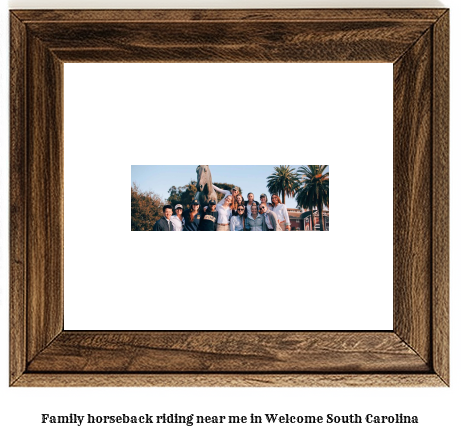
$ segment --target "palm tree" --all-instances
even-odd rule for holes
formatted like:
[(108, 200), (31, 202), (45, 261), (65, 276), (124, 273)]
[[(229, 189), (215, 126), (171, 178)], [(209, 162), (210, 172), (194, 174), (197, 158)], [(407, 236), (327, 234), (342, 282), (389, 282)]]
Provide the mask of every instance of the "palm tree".
[(285, 204), (285, 200), (286, 196), (290, 197), (294, 195), (298, 187), (299, 181), (294, 168), (292, 168), (288, 165), (282, 165), (274, 168), (275, 172), (268, 177), (267, 178), (267, 187), (271, 195), (273, 194), (282, 195), (282, 203)]
[(297, 192), (296, 199), (298, 206), (308, 209), (313, 217), (313, 212), (315, 206), (319, 212), (320, 230), (324, 231), (323, 218), (323, 207), (325, 206), (329, 207), (329, 172), (324, 172), (328, 165), (308, 165), (306, 166), (301, 166), (298, 170), (298, 174), (300, 177), (300, 187)]

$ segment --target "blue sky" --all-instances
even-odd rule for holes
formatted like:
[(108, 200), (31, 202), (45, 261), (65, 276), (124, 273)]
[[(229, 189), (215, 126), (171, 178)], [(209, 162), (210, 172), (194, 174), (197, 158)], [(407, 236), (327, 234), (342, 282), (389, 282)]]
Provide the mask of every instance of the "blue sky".
[[(153, 191), (165, 200), (168, 198), (168, 190), (173, 186), (179, 187), (188, 183), (192, 180), (196, 180), (196, 169), (197, 165), (131, 165), (131, 184), (136, 183), (142, 191)], [(213, 182), (222, 183), (230, 183), (241, 187), (245, 200), (249, 192), (253, 192), (257, 201), (262, 192), (270, 197), (266, 184), (267, 177), (273, 173), (275, 165), (209, 165)], [(292, 198), (287, 198), (287, 207), (296, 208), (296, 201)], [(289, 165), (297, 169), (300, 165)]]

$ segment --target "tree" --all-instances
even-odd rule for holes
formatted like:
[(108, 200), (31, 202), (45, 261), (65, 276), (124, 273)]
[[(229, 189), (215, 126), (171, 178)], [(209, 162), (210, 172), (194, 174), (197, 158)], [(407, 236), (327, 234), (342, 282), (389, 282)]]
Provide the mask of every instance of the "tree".
[(195, 197), (197, 192), (196, 181), (192, 181), (188, 184), (180, 187), (173, 186), (168, 190), (169, 196), (167, 200), (168, 204), (172, 205), (173, 209), (177, 204), (181, 204), (186, 210)]
[(163, 216), (163, 209), (164, 203), (160, 197), (151, 191), (147, 192), (142, 192), (134, 182), (131, 191), (131, 231), (151, 231), (156, 221)]
[(319, 212), (320, 230), (324, 231), (323, 216), (323, 206), (329, 207), (329, 172), (324, 172), (328, 165), (309, 165), (305, 166), (301, 166), (298, 170), (298, 174), (300, 177), (300, 186), (295, 197), (299, 207), (307, 208), (311, 213), (312, 217), (315, 206)]
[(294, 196), (298, 188), (299, 181), (294, 168), (292, 168), (288, 165), (282, 165), (274, 168), (275, 172), (268, 177), (267, 178), (267, 187), (271, 195), (273, 194), (282, 195), (282, 203), (286, 204), (285, 203), (286, 196), (290, 197)]
[[(176, 204), (181, 204), (186, 209), (194, 198), (197, 192), (196, 181), (192, 181), (188, 184), (180, 187), (173, 186), (168, 190), (169, 196), (167, 200), (168, 204), (171, 204), (174, 208)], [(235, 185), (226, 183), (213, 183), (214, 185), (222, 189), (226, 190), (231, 191)], [(219, 202), (223, 197), (224, 195), (217, 192), (218, 200)], [(239, 190), (241, 188), (237, 187)]]

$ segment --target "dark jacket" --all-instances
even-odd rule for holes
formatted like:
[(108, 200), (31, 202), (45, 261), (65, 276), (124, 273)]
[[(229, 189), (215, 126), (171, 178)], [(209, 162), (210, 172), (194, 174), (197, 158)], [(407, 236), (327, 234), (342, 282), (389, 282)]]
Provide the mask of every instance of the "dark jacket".
[(217, 211), (213, 212), (206, 210), (208, 211), (203, 212), (202, 218), (200, 222), (199, 231), (216, 231), (217, 225), (218, 213)]
[(153, 231), (175, 231), (173, 224), (170, 220), (169, 223), (165, 217), (160, 218), (155, 224), (153, 228)]
[(184, 211), (183, 216), (185, 223), (183, 227), (183, 231), (197, 231), (200, 223), (201, 217), (204, 213), (199, 210), (198, 212), (195, 216), (192, 222), (190, 220), (190, 209), (188, 209)]

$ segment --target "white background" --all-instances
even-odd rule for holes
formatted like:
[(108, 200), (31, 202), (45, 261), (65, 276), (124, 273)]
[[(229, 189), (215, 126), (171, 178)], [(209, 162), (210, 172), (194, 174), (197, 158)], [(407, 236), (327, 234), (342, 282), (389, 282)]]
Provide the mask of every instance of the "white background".
[[(65, 64), (65, 155), (64, 161), (65, 211), (65, 328), (69, 330), (147, 329), (188, 330), (392, 330), (392, 287), (393, 283), (392, 170), (393, 64)], [(329, 163), (331, 180), (330, 232), (285, 232), (269, 237), (265, 234), (130, 232), (130, 200), (128, 188), (132, 164), (193, 164), (211, 160), (216, 164), (287, 164), (291, 161)], [(353, 200), (360, 188), (359, 198), (367, 200), (362, 204)]]
[[(396, 435), (441, 433), (450, 435), (459, 433), (459, 404), (461, 393), (459, 372), (460, 364), (459, 346), (460, 340), (459, 294), (460, 274), (456, 266), (461, 260), (459, 249), (459, 227), (456, 223), (460, 210), (460, 174), (454, 170), (460, 159), (459, 147), (451, 147), (451, 240), (451, 387), (446, 389), (416, 388), (340, 388), (292, 389), (270, 388), (251, 389), (235, 388), (84, 388), (78, 389), (26, 388), (20, 389), (8, 387), (8, 215), (8, 107), (4, 103), (1, 107), (1, 126), (0, 130), (1, 148), (1, 249), (0, 256), (1, 274), (0, 314), (2, 326), (1, 332), (0, 391), (0, 428), (3, 434), (67, 435), (136, 434), (233, 434), (297, 434), (335, 435), (339, 433), (355, 435), (386, 435), (391, 432)], [(351, 425), (310, 427), (301, 425), (262, 427), (242, 426), (237, 428), (230, 426), (187, 427), (183, 426), (151, 427), (83, 427), (40, 424), (40, 413), (65, 414), (73, 413), (112, 414), (170, 413), (191, 414), (262, 414), (266, 413), (319, 414), (335, 413), (342, 415), (353, 413), (393, 414), (399, 412), (418, 415), (421, 423), (417, 426), (399, 425)], [(71, 7), (153, 7), (163, 2), (119, 1), (53, 2), (11, 1), (11, 7), (55, 7), (67, 5)], [(454, 1), (446, 1), (446, 5), (451, 7), (451, 77), (459, 77), (460, 6)], [(8, 49), (6, 4), (1, 6), (1, 102), (8, 101)], [(452, 79), (451, 88), (452, 113), (451, 144), (460, 144), (459, 115), (459, 85)], [(316, 4), (309, 1), (284, 3), (251, 1), (246, 6), (303, 6)], [(389, 5), (421, 5), (421, 2), (385, 2)], [(352, 7), (355, 2), (335, 1), (334, 6)], [(201, 6), (210, 6), (212, 2), (195, 3)], [(356, 1), (355, 5), (371, 5)], [(237, 4), (219, 2), (218, 5)], [(186, 2), (173, 2), (183, 6)], [(384, 5), (376, 1), (375, 6)]]

